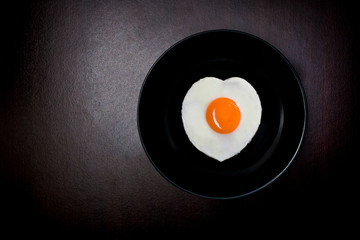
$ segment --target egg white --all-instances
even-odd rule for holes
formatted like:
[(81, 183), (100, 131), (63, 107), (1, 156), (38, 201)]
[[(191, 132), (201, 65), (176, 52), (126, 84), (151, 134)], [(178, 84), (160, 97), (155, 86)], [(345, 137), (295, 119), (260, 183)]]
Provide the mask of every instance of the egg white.
[[(255, 89), (245, 80), (238, 77), (234, 77), (224, 80), (224, 81), (214, 77), (205, 77), (194, 83), (188, 91), (183, 101), (181, 113), (185, 131), (192, 144), (199, 150), (209, 156), (221, 162), (234, 156), (244, 149), (251, 140), (257, 131), (261, 120), (262, 109), (260, 99)], [(237, 128), (232, 132), (228, 134), (220, 134), (211, 129), (206, 120), (206, 111), (209, 104), (215, 99), (221, 97), (226, 97), (234, 100), (239, 107), (241, 114), (241, 119)]]

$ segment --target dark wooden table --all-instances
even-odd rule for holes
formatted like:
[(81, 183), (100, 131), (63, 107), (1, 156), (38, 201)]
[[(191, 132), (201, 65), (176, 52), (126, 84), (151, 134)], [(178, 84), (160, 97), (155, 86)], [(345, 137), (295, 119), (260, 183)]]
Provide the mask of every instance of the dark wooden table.
[[(124, 236), (137, 233), (176, 235), (180, 233), (245, 233), (264, 232), (264, 227), (274, 231), (289, 229), (305, 232), (313, 229), (330, 233), (339, 230), (345, 234), (354, 228), (350, 220), (355, 210), (355, 195), (359, 190), (355, 166), (357, 156), (356, 141), (359, 136), (359, 41), (356, 23), (356, 4), (345, 4), (339, 1), (78, 1), (36, 1), (24, 3), (15, 2), (3, 9), (2, 24), (2, 67), (0, 106), (0, 171), (1, 197), (0, 204), (1, 234), (9, 233), (14, 237), (24, 234), (50, 239), (54, 236), (71, 237), (85, 237)], [(147, 73), (158, 57), (174, 43), (192, 34), (211, 29), (233, 29), (247, 32), (268, 41), (285, 55), (299, 74), (307, 96), (308, 108), (308, 123), (303, 145), (287, 171), (271, 185), (249, 196), (231, 200), (214, 200), (197, 197), (178, 189), (161, 177), (148, 160), (140, 142), (136, 122), (139, 91)]]

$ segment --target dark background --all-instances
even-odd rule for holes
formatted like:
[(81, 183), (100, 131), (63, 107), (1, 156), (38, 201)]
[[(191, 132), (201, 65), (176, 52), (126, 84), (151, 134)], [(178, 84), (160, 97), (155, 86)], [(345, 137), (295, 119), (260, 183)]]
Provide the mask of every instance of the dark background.
[[(12, 237), (35, 236), (50, 239), (57, 237), (92, 237), (97, 238), (126, 236), (141, 233), (173, 236), (182, 233), (234, 233), (238, 235), (275, 232), (296, 234), (316, 231), (321, 234), (350, 233), (355, 229), (357, 216), (355, 196), (359, 190), (355, 165), (357, 161), (356, 149), (359, 135), (359, 45), (356, 4), (346, 4), (341, 1), (69, 1), (28, 1), (24, 3), (17, 1), (2, 7), (1, 28), (2, 42), (2, 69), (0, 100), (0, 234), (8, 234)], [(214, 200), (197, 197), (178, 189), (161, 177), (147, 158), (139, 139), (136, 122), (138, 95), (146, 74), (159, 56), (174, 43), (194, 33), (218, 28), (239, 30), (258, 36), (273, 45), (285, 55), (297, 71), (305, 90), (308, 104), (308, 123), (303, 145), (287, 171), (271, 185), (249, 196), (231, 200)]]

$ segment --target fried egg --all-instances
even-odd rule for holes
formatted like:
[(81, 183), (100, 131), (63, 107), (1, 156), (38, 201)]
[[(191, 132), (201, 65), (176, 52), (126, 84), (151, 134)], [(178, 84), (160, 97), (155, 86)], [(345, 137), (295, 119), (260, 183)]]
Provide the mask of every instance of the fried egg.
[(183, 101), (181, 113), (183, 125), (186, 133), (190, 141), (198, 150), (211, 157), (221, 162), (232, 157), (245, 148), (252, 139), (259, 127), (261, 119), (262, 109), (260, 99), (255, 89), (245, 80), (238, 77), (234, 77), (224, 80), (213, 77), (206, 77), (199, 80), (193, 84), (186, 94)]

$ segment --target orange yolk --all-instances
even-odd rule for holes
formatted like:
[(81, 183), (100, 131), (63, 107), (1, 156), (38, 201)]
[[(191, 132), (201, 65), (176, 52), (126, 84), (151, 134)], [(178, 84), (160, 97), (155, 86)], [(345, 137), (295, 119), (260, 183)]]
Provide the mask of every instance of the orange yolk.
[(206, 112), (206, 120), (209, 125), (215, 132), (223, 134), (227, 134), (233, 132), (238, 126), (240, 122), (241, 116), (240, 110), (237, 104), (231, 99), (223, 97), (221, 97), (212, 101), (209, 105)]

